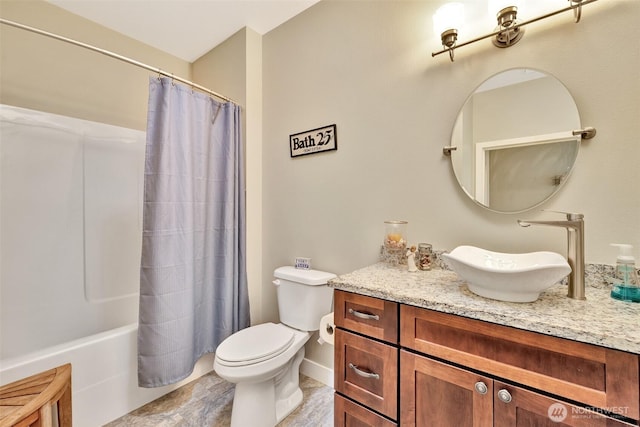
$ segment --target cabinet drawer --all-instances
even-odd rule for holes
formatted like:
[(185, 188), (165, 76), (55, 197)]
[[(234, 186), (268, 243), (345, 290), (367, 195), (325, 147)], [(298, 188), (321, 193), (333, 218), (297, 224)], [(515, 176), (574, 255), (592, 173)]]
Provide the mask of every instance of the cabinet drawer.
[(335, 390), (392, 419), (397, 419), (398, 348), (357, 335), (337, 328), (335, 335)]
[(395, 427), (397, 424), (366, 408), (335, 393), (334, 420), (334, 427)]
[(627, 417), (638, 420), (640, 413), (640, 363), (638, 355), (559, 338), (410, 306), (401, 305), (401, 345), (414, 350), (491, 374), (598, 408), (628, 407)]
[(334, 293), (334, 321), (336, 326), (363, 334), (377, 339), (396, 344), (398, 341), (398, 303), (387, 301), (380, 299), (337, 290)]

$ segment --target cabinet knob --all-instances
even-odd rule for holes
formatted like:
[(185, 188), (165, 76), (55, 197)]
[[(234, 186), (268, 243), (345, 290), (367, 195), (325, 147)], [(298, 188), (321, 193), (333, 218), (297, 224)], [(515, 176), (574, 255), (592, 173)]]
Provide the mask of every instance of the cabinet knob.
[(505, 389), (500, 389), (497, 394), (500, 401), (502, 401), (504, 403), (509, 403), (512, 401), (512, 397), (509, 391)]
[(372, 314), (368, 313), (365, 313), (354, 310), (350, 308), (349, 307), (348, 312), (356, 317), (363, 319), (370, 320), (378, 320), (380, 319), (379, 315)]
[(488, 392), (488, 388), (486, 384), (485, 383), (480, 381), (481, 382), (476, 382), (474, 387), (477, 392), (484, 395), (485, 394)]

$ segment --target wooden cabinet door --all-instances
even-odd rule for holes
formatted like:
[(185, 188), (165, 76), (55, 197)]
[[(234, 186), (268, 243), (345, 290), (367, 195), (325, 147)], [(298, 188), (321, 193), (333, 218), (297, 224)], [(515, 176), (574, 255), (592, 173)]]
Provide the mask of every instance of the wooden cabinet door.
[(493, 427), (493, 382), (490, 378), (403, 350), (400, 350), (400, 370), (401, 374), (400, 389), (400, 399), (402, 406), (400, 417), (400, 425), (405, 426), (428, 427)]
[[(494, 413), (495, 427), (618, 427), (636, 425), (624, 422), (620, 419), (604, 416), (599, 413), (575, 406), (563, 401), (558, 400), (521, 388), (496, 381), (494, 385)], [(625, 408), (610, 408), (619, 413), (616, 415), (629, 416), (625, 412)]]

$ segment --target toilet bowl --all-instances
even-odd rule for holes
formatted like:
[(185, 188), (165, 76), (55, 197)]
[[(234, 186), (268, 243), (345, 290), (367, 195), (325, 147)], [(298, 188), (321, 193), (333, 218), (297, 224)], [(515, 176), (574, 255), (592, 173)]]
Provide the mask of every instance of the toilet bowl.
[(214, 362), (214, 369), (221, 378), (236, 384), (232, 412), (231, 427), (273, 427), (293, 411), (302, 402), (303, 396), (299, 384), (299, 368), (305, 353), (304, 345), (309, 339), (312, 332), (318, 329), (321, 317), (331, 311), (332, 291), (325, 283), (336, 275), (314, 270), (297, 270), (292, 267), (281, 267), (274, 272), (281, 323), (266, 323), (257, 325), (238, 331), (223, 341), (216, 350)]
[(283, 324), (265, 323), (245, 329), (231, 336), (218, 347), (214, 363), (218, 374), (225, 379), (231, 382), (240, 382), (249, 379), (253, 381), (261, 381), (274, 377), (299, 350), (304, 347), (310, 336), (309, 332), (300, 331), (290, 328)]
[[(266, 323), (245, 329), (231, 336), (232, 340), (223, 342), (218, 348), (214, 364), (215, 371), (221, 378), (236, 384), (232, 413), (232, 427), (241, 426), (274, 426), (292, 412), (302, 401), (302, 393), (299, 387), (299, 367), (304, 357), (304, 346), (310, 337), (311, 333), (295, 330), (282, 324)], [(248, 357), (239, 356), (237, 349), (242, 347), (249, 350), (252, 355)], [(266, 345), (270, 337), (274, 338), (270, 346)], [(254, 348), (253, 343), (259, 343)], [(229, 343), (233, 345), (222, 346)]]

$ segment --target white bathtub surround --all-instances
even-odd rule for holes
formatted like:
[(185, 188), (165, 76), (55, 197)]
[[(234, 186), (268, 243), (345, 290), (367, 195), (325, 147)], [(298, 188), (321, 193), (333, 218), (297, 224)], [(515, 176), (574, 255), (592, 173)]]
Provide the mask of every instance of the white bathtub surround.
[(38, 350), (137, 322), (141, 228), (141, 216), (145, 133), (140, 131), (0, 104), (0, 202), (2, 261), (2, 277), (0, 283), (0, 333), (2, 340), (0, 359), (20, 357)]

